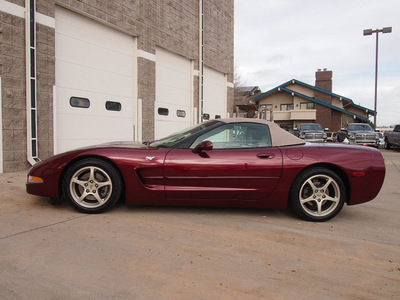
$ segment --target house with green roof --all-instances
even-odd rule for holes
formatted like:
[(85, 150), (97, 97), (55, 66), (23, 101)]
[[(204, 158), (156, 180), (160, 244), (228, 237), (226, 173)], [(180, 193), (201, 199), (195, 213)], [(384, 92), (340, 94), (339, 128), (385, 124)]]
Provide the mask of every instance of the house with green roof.
[(295, 79), (286, 82), (266, 92), (261, 93), (250, 100), (247, 104), (257, 107), (259, 115), (263, 113), (267, 120), (272, 120), (287, 130), (292, 130), (298, 127), (302, 123), (318, 123), (332, 131), (337, 131), (344, 127), (349, 123), (365, 123), (369, 122), (369, 117), (375, 113), (374, 110), (355, 104), (352, 99), (336, 94), (332, 92), (332, 72), (325, 69), (316, 71), (316, 79), (315, 86), (310, 85)]

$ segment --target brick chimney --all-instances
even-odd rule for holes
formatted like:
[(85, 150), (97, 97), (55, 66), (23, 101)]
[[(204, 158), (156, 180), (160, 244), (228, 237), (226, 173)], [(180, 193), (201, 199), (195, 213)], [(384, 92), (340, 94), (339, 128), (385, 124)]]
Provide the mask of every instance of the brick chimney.
[(322, 70), (320, 69), (318, 69), (316, 73), (316, 77), (315, 86), (316, 86), (332, 91), (332, 71), (328, 71), (326, 68)]

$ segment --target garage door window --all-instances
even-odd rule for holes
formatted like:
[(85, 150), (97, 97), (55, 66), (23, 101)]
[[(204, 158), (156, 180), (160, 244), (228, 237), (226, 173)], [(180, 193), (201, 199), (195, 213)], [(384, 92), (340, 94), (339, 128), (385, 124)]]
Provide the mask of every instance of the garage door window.
[(112, 111), (121, 111), (122, 107), (121, 103), (119, 102), (107, 101), (105, 106), (107, 110)]
[(89, 99), (85, 98), (75, 97), (71, 97), (70, 100), (70, 104), (72, 107), (83, 108), (88, 108), (90, 107), (90, 103)]
[(182, 118), (186, 117), (186, 112), (183, 110), (177, 110), (177, 115), (178, 117), (182, 117)]
[(158, 108), (158, 113), (159, 115), (168, 116), (169, 114), (169, 110), (166, 108)]

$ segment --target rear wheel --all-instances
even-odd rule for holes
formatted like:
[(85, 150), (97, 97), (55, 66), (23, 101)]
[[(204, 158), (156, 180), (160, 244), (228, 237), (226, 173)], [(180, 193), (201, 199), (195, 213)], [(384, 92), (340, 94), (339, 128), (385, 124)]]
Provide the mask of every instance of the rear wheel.
[(98, 159), (91, 158), (75, 162), (67, 171), (63, 183), (63, 189), (64, 193), (72, 205), (79, 210), (86, 213), (100, 213), (112, 207), (117, 202), (121, 195), (122, 187), (122, 180), (116, 168), (111, 164), (105, 161)]
[(329, 220), (338, 214), (343, 207), (346, 197), (346, 189), (342, 180), (335, 172), (325, 168), (319, 167), (307, 170), (297, 177), (291, 189), (290, 198), (291, 207), (297, 215), (306, 220), (320, 222)]

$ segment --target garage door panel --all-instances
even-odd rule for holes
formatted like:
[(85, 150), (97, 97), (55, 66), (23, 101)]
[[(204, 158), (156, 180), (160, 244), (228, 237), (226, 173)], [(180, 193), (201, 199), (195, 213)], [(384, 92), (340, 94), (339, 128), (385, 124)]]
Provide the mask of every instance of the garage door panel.
[(115, 94), (128, 97), (132, 97), (133, 93), (132, 81), (132, 77), (118, 75), (101, 70), (92, 68), (85, 66), (73, 64), (62, 61), (57, 61), (57, 67), (64, 70), (68, 70), (68, 72), (59, 72), (56, 81), (56, 86), (69, 87), (79, 90), (86, 91), (96, 91), (100, 93)]
[(185, 70), (187, 69), (187, 65), (188, 59), (185, 58), (181, 56), (168, 51), (160, 48), (157, 48), (157, 56), (156, 58), (158, 66), (163, 66), (171, 69), (172, 70)]
[[(91, 44), (85, 41), (78, 40), (64, 35), (57, 34), (56, 39), (61, 42), (57, 44), (58, 61), (62, 57), (65, 62), (80, 65), (84, 65), (88, 67), (126, 76), (133, 76), (133, 64), (132, 55), (129, 55), (118, 52), (111, 49)], [(112, 60), (108, 59), (112, 56)]]
[(190, 98), (191, 95), (189, 91), (183, 89), (175, 88), (170, 86), (166, 86), (160, 85), (159, 87), (158, 85), (160, 97), (159, 95), (158, 100), (167, 103), (174, 104), (178, 104), (184, 106), (188, 105), (188, 103), (187, 99), (191, 99)]
[[(131, 138), (133, 133), (133, 129), (131, 126), (131, 130), (116, 130), (110, 127), (108, 122), (104, 122), (104, 116), (91, 116), (90, 121), (88, 119), (85, 115), (69, 114), (60, 114), (58, 117), (59, 125), (67, 121), (69, 125), (68, 128), (62, 125), (57, 128), (58, 132), (63, 137), (59, 140), (94, 140), (105, 141), (126, 140)], [(128, 128), (130, 125), (130, 119), (117, 116), (113, 117), (108, 115), (108, 121), (117, 122), (119, 126)]]
[[(126, 38), (126, 34), (117, 31), (101, 24), (88, 18), (79, 16), (79, 19), (76, 13), (57, 7), (55, 16), (56, 20), (56, 33), (62, 32), (63, 35), (71, 37), (102, 47), (110, 48), (116, 51), (130, 55), (131, 53), (129, 49), (130, 43)], [(98, 27), (102, 27), (101, 31)]]
[[(158, 137), (156, 138), (161, 138), (169, 135), (176, 132), (188, 127), (191, 126), (191, 108), (189, 105), (185, 106), (177, 104), (158, 102), (155, 107), (156, 111), (156, 123), (158, 126)], [(168, 116), (158, 114), (158, 108), (164, 108), (168, 107)], [(179, 115), (177, 114), (179, 110)], [(184, 114), (181, 113), (184, 112)]]
[(182, 87), (186, 88), (190, 83), (191, 82), (190, 73), (177, 70), (171, 70), (170, 68), (166, 68), (162, 66), (158, 66), (160, 67), (157, 67), (157, 77), (162, 79), (165, 78), (173, 78), (173, 81), (163, 81), (162, 83), (163, 85), (176, 86), (176, 82), (179, 82)]
[[(86, 116), (96, 115), (106, 117), (111, 117), (114, 115), (125, 118), (131, 117), (133, 109), (133, 103), (130, 98), (112, 95), (107, 95), (91, 91), (92, 92), (72, 89), (57, 88), (56, 94), (57, 102), (57, 107), (59, 111), (59, 114), (65, 113), (70, 114), (78, 114)], [(75, 107), (71, 106), (70, 101), (71, 97), (85, 98), (90, 101), (90, 105), (89, 109), (85, 108)], [(110, 111), (106, 110), (106, 102), (108, 101), (117, 102), (121, 104), (121, 111)]]

